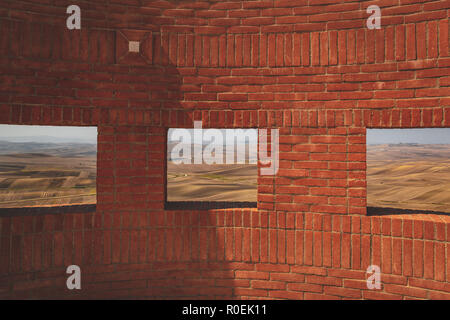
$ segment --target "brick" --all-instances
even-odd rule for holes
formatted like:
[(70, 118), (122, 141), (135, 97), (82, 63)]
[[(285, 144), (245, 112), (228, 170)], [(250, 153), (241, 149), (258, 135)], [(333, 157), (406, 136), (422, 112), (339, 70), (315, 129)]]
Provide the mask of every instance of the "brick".
[(359, 290), (347, 288), (343, 288), (331, 286), (324, 286), (324, 293), (329, 295), (333, 295), (355, 299), (360, 298), (361, 296), (361, 291)]
[(333, 239), (332, 244), (332, 266), (335, 267), (340, 267), (341, 265), (341, 236), (337, 233), (333, 233), (332, 236)]
[(302, 50), (302, 58), (301, 58), (303, 67), (304, 66), (309, 66), (310, 64), (310, 37), (309, 33), (306, 33), (302, 34), (302, 40), (301, 44)]
[(424, 268), (424, 277), (427, 279), (433, 279), (434, 277), (434, 260), (435, 262), (434, 255), (434, 246), (432, 242), (426, 241), (425, 240), (424, 247), (424, 254), (423, 258)]
[(447, 20), (443, 20), (439, 21), (439, 55), (440, 57), (444, 57), (449, 55), (448, 28), (449, 30), (448, 23), (448, 18)]
[(349, 30), (347, 33), (347, 60), (348, 64), (354, 64), (356, 61), (356, 31), (352, 30)]
[(399, 294), (404, 296), (408, 296), (420, 298), (427, 298), (427, 291), (422, 289), (414, 288), (408, 288), (404, 286), (401, 286), (389, 284), (384, 284), (384, 288), (388, 293)]
[(295, 299), (295, 300), (304, 298), (303, 297), (303, 292), (295, 292), (283, 290), (277, 291), (279, 290), (272, 290), (269, 292), (269, 296), (272, 298), (283, 299)]
[(278, 290), (282, 290), (286, 288), (286, 282), (272, 281), (252, 280), (251, 283), (252, 288), (259, 289), (265, 289)]
[(325, 294), (321, 294), (305, 292), (304, 296), (305, 300), (339, 300), (339, 297)]
[(396, 39), (396, 43), (395, 47), (396, 53), (396, 60), (405, 60), (406, 56), (405, 52), (406, 52), (405, 44), (406, 42), (406, 30), (404, 25), (399, 25), (397, 26), (396, 27), (396, 34), (395, 32)]
[(277, 273), (271, 272), (270, 277), (271, 280), (283, 281), (288, 282), (304, 282), (305, 279), (305, 275), (301, 274), (289, 273)]
[(376, 300), (401, 300), (402, 298), (402, 296), (400, 295), (374, 291), (364, 291), (363, 294), (363, 299)]
[(314, 284), (300, 283), (288, 283), (287, 286), (288, 290), (306, 292), (313, 292), (322, 293), (323, 291), (323, 289), (321, 285)]
[(350, 268), (351, 264), (351, 236), (348, 234), (344, 233), (343, 235), (342, 233), (342, 244), (341, 259), (342, 267), (345, 268)]
[(342, 284), (342, 279), (338, 278), (329, 277), (325, 277), (313, 275), (307, 275), (306, 278), (306, 282), (309, 283), (321, 284), (326, 285), (341, 286)]
[(445, 258), (445, 248), (443, 244), (441, 243), (436, 243), (435, 246), (435, 250), (434, 279), (438, 281), (445, 281), (445, 271), (446, 273), (445, 266), (446, 265)]
[(383, 63), (385, 60), (385, 45), (386, 37), (385, 33), (383, 29), (378, 29), (380, 30), (376, 30), (376, 34), (375, 37), (376, 41), (375, 46), (376, 53), (375, 58), (376, 56), (375, 61), (378, 63)]
[(411, 60), (415, 59), (417, 58), (416, 51), (416, 34), (415, 24), (409, 24), (407, 25), (406, 26), (406, 59)]
[(424, 245), (423, 241), (422, 241), (417, 240), (413, 241), (413, 273), (415, 277), (423, 277), (424, 263)]
[(236, 271), (235, 274), (236, 274), (236, 278), (253, 279), (260, 279), (265, 280), (269, 279), (269, 273), (265, 272), (251, 271)]
[(347, 64), (346, 54), (347, 44), (347, 33), (344, 31), (338, 31), (338, 58), (339, 64), (344, 65), (342, 64)]

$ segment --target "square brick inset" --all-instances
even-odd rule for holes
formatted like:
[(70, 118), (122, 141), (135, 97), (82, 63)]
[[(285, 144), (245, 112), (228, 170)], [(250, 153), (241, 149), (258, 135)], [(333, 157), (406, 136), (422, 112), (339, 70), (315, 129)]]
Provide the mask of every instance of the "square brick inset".
[(138, 53), (139, 53), (140, 49), (140, 42), (138, 41), (129, 41), (129, 52)]
[(152, 44), (153, 40), (152, 33), (147, 31), (125, 30), (117, 31), (116, 44), (116, 60), (118, 63), (130, 65), (152, 65)]

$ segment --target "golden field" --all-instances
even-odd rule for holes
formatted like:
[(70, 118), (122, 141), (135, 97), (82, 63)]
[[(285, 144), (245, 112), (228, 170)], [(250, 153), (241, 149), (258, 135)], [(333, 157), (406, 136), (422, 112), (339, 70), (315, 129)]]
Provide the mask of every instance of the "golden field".
[(0, 154), (0, 208), (79, 204), (96, 204), (96, 152), (95, 147), (86, 146), (71, 148), (58, 146), (60, 147), (40, 152)]
[(450, 145), (446, 144), (440, 145), (431, 145), (397, 144), (395, 145), (368, 145), (367, 150), (367, 205), (373, 207), (388, 207), (404, 209), (434, 211), (450, 213)]
[(257, 198), (257, 164), (209, 165), (203, 164), (201, 165), (187, 164), (176, 165), (169, 161), (167, 177), (168, 183), (167, 187), (168, 201), (231, 201), (235, 202), (239, 201), (256, 202)]
[[(393, 145), (367, 145), (367, 206), (372, 207), (386, 207), (404, 209), (450, 212), (450, 145), (391, 144)], [(169, 161), (167, 178), (168, 184), (168, 201), (256, 201), (257, 195), (257, 166), (248, 164), (230, 165), (176, 165)]]

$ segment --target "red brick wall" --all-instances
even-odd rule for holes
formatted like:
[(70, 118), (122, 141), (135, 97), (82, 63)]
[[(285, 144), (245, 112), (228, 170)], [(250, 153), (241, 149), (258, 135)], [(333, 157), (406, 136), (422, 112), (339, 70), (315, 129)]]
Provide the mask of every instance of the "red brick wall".
[[(82, 10), (82, 31), (70, 31), (65, 28), (66, 7), (73, 2), (13, 1), (0, 3), (0, 122), (5, 124), (98, 125), (98, 195), (96, 212), (0, 217), (0, 298), (179, 298), (399, 298), (450, 299), (449, 216), (366, 216), (365, 141), (366, 128), (450, 127), (450, 100), (449, 1), (396, 0), (347, 2), (335, 0), (293, 1), (76, 1)], [(166, 128), (193, 126), (193, 120), (203, 120), (203, 127), (255, 127), (280, 129), (280, 172), (274, 177), (258, 177), (258, 208), (192, 211), (164, 211)], [(65, 288), (67, 265), (78, 264), (82, 272), (82, 290), (74, 292)], [(382, 268), (382, 290), (367, 290), (365, 269), (373, 263)], [(382, 29), (366, 29), (367, 5), (376, 4), (382, 8)], [(128, 53), (128, 40), (141, 41), (141, 54)]]

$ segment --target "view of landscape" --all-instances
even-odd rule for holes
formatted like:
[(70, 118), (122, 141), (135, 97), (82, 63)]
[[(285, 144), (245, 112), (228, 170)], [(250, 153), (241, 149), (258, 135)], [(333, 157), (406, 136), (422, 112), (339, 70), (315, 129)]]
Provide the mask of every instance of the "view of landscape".
[(96, 158), (97, 148), (96, 141), (97, 137), (96, 128), (70, 127), (18, 126), (0, 125), (0, 208), (84, 204), (96, 204)]
[[(430, 131), (426, 132), (429, 137), (424, 137), (420, 130), (425, 129), (403, 129), (401, 134), (409, 139), (400, 139), (395, 132), (389, 133), (391, 139), (384, 139), (377, 142), (377, 131), (370, 136), (368, 129), (367, 162), (367, 207), (385, 207), (414, 210), (424, 210), (450, 213), (450, 139), (448, 139), (449, 129), (437, 129), (434, 133)], [(419, 141), (423, 139), (421, 143), (415, 143), (410, 141)], [(393, 143), (385, 143), (389, 141)]]
[[(247, 142), (241, 151), (236, 147), (233, 153), (237, 160), (239, 154), (246, 157), (246, 161), (241, 163), (225, 164), (226, 152), (226, 145), (223, 152), (224, 164), (207, 164), (208, 160), (206, 153), (201, 164), (194, 164), (194, 145), (186, 144), (182, 148), (191, 148), (191, 164), (174, 164), (172, 157), (172, 150), (179, 142), (171, 139), (173, 129), (170, 129), (168, 136), (167, 195), (167, 201), (221, 201), (244, 202), (257, 202), (257, 164), (249, 163), (248, 159), (251, 152), (256, 152), (256, 150), (250, 150)], [(201, 147), (204, 149), (206, 144)]]
[[(389, 130), (368, 130), (367, 145), (367, 206), (372, 207), (385, 207), (414, 210), (423, 210), (443, 212), (450, 212), (450, 129), (391, 129)], [(256, 201), (257, 195), (257, 165), (248, 163), (228, 164), (205, 164), (206, 154), (202, 164), (175, 164), (172, 160), (172, 150), (179, 142), (170, 139), (171, 135), (169, 129), (168, 154), (168, 168), (167, 181), (168, 201)], [(194, 146), (191, 145), (191, 162), (193, 163), (193, 154)], [(247, 143), (246, 156), (249, 152)], [(235, 156), (239, 153), (236, 147)]]

